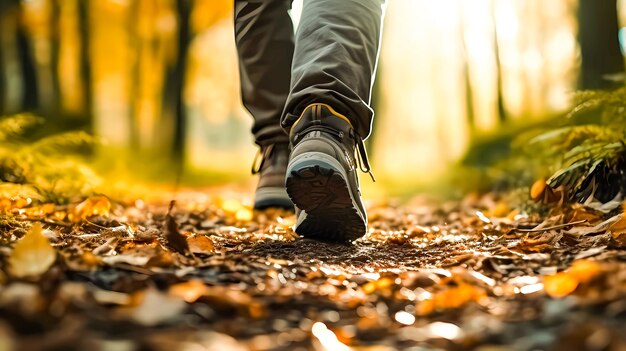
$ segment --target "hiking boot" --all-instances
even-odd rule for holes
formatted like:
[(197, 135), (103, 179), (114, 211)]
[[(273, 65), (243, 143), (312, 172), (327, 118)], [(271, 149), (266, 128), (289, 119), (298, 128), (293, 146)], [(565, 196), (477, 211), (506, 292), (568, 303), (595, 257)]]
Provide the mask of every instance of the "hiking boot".
[(293, 205), (285, 189), (285, 177), (289, 154), (289, 146), (285, 143), (273, 144), (263, 147), (253, 162), (252, 170), (252, 174), (259, 174), (260, 176), (255, 194), (254, 209), (261, 210), (273, 207), (282, 208), (288, 210), (294, 210)]
[[(348, 119), (325, 104), (313, 104), (307, 107), (299, 119), (292, 127), (290, 134), (292, 149), (287, 170), (286, 188), (290, 198), (296, 206), (297, 220), (294, 230), (300, 235), (314, 239), (338, 241), (351, 241), (365, 235), (367, 226), (367, 216), (361, 198), (357, 168), (371, 174), (369, 165), (362, 140), (355, 132)], [(360, 158), (354, 157), (357, 146)]]

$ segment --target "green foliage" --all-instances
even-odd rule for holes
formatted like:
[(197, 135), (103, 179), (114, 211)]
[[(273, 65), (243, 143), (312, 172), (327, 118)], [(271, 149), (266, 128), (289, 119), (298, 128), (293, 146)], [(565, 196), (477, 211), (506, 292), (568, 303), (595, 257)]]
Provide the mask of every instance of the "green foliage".
[(463, 179), (454, 184), (471, 179), (478, 179), (469, 190), (490, 191), (503, 191), (508, 193), (525, 194), (518, 199), (518, 203), (528, 203), (528, 192), (530, 185), (539, 179), (546, 179), (549, 186), (554, 189), (560, 188), (567, 202), (584, 202), (590, 200), (608, 202), (619, 194), (626, 195), (626, 87), (611, 91), (582, 91), (575, 94), (573, 107), (569, 112), (524, 130), (507, 129), (498, 134), (498, 138), (475, 145), (464, 159), (462, 166), (467, 168), (462, 172)]
[[(42, 125), (42, 119), (28, 114), (21, 114), (0, 119), (0, 187), (5, 196), (13, 191), (20, 195), (24, 191), (29, 192), (28, 197), (47, 202), (64, 203), (90, 195), (101, 182), (99, 178), (87, 164), (85, 156), (96, 142), (95, 138), (84, 132), (69, 132), (57, 134), (32, 141), (28, 140), (27, 133)], [(40, 195), (34, 197), (33, 191)]]
[(537, 179), (547, 173), (552, 174), (547, 183), (553, 188), (562, 187), (568, 201), (583, 202), (591, 198), (604, 202), (610, 201), (620, 192), (625, 193), (626, 183), (626, 87), (611, 91), (584, 91), (576, 94), (574, 108), (564, 116), (563, 126), (535, 131), (519, 137), (513, 144), (513, 150), (517, 150), (516, 159), (531, 160), (536, 167), (531, 169)]

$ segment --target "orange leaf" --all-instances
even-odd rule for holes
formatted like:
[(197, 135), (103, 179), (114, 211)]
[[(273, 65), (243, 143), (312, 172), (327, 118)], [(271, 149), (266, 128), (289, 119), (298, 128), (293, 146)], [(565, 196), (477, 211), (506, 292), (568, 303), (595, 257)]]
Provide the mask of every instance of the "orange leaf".
[(565, 272), (561, 272), (554, 275), (544, 277), (544, 289), (549, 296), (557, 298), (561, 298), (566, 296), (570, 294), (575, 291), (579, 283), (577, 279), (572, 275)]
[(189, 246), (190, 251), (193, 253), (198, 253), (203, 254), (210, 255), (214, 253), (214, 245), (211, 239), (203, 235), (197, 235), (192, 237), (187, 238), (187, 242)]
[(601, 267), (597, 262), (589, 260), (579, 260), (574, 262), (570, 269), (569, 268), (568, 273), (578, 280), (578, 282), (582, 283), (586, 283), (590, 281), (601, 273)]
[(196, 301), (201, 297), (207, 293), (209, 289), (207, 287), (202, 281), (198, 280), (190, 280), (190, 281), (178, 284), (172, 285), (168, 291), (169, 295), (178, 297), (189, 303), (192, 303)]
[(109, 216), (111, 207), (111, 202), (107, 197), (103, 196), (95, 196), (87, 199), (82, 202), (74, 207), (70, 212), (67, 217), (73, 222), (79, 222), (88, 218), (92, 216), (101, 216), (105, 217)]

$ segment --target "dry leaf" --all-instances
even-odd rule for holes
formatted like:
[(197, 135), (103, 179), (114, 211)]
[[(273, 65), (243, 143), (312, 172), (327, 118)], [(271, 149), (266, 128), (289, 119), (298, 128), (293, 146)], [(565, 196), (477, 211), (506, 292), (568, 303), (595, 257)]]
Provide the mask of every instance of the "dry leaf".
[(554, 275), (544, 277), (544, 289), (549, 296), (557, 298), (561, 298), (566, 296), (570, 294), (575, 291), (579, 283), (578, 279), (574, 276), (566, 272), (562, 272)]
[(116, 255), (103, 257), (102, 260), (105, 264), (113, 266), (120, 263), (125, 264), (136, 266), (144, 266), (150, 261), (151, 257), (149, 256), (132, 255), (128, 254), (124, 254), (122, 255)]
[(68, 218), (73, 222), (79, 222), (92, 216), (101, 216), (105, 217), (109, 216), (111, 207), (111, 203), (109, 199), (105, 196), (98, 196), (90, 197), (74, 207), (68, 214)]
[(221, 204), (221, 208), (225, 211), (231, 213), (235, 213), (241, 209), (245, 208), (244, 207), (239, 201), (232, 199), (225, 199)]
[(622, 247), (626, 247), (626, 216), (622, 215), (621, 219), (610, 226), (609, 229), (611, 231), (612, 237), (617, 246)]
[(168, 321), (180, 315), (186, 307), (186, 303), (182, 300), (178, 298), (169, 296), (153, 288), (149, 288), (133, 297), (141, 301), (138, 306), (137, 306), (130, 311), (130, 317), (136, 322), (145, 326), (155, 326)]
[(544, 284), (545, 290), (550, 296), (560, 298), (568, 295), (575, 291), (579, 284), (588, 283), (602, 272), (600, 265), (597, 262), (588, 260), (578, 260), (573, 263), (570, 269), (565, 272), (558, 273), (554, 275), (544, 277)]
[(537, 202), (540, 202), (548, 204), (558, 201), (560, 198), (560, 193), (556, 192), (546, 183), (545, 179), (539, 179), (531, 186), (530, 195), (531, 199)]
[(241, 221), (246, 221), (244, 222), (251, 221), (253, 218), (253, 213), (250, 209), (246, 208), (242, 208), (237, 211), (235, 215), (236, 220)]
[(190, 252), (186, 237), (179, 232), (178, 225), (172, 215), (172, 211), (175, 204), (174, 199), (170, 203), (168, 211), (166, 218), (166, 231), (165, 238), (169, 247), (181, 254), (185, 255)]
[(589, 223), (592, 223), (602, 219), (602, 217), (596, 213), (592, 211), (587, 210), (581, 206), (576, 206), (570, 215), (565, 218), (566, 222), (576, 222), (580, 221), (585, 220)]
[(86, 265), (90, 267), (94, 267), (98, 266), (102, 263), (102, 259), (94, 254), (90, 252), (85, 252), (80, 255), (82, 260)]
[(169, 295), (174, 296), (180, 298), (189, 303), (192, 303), (196, 301), (201, 297), (208, 293), (209, 289), (202, 281), (198, 280), (190, 280), (190, 281), (173, 285), (168, 290)]
[(54, 262), (56, 258), (56, 251), (51, 245), (48, 239), (43, 235), (41, 225), (35, 224), (24, 237), (19, 240), (14, 246), (13, 251), (8, 260), (9, 272), (12, 276), (19, 278), (30, 277), (36, 277), (41, 275), (47, 271)]
[(573, 263), (571, 267), (568, 271), (568, 273), (578, 280), (579, 283), (586, 283), (590, 281), (601, 273), (601, 268), (599, 264), (595, 261), (587, 260), (578, 260)]
[(367, 294), (371, 294), (377, 291), (388, 289), (390, 287), (394, 284), (394, 280), (388, 277), (384, 277), (377, 280), (366, 283), (362, 288), (365, 293)]
[(189, 237), (187, 240), (188, 245), (191, 252), (201, 254), (210, 255), (214, 253), (214, 245), (211, 239), (203, 235), (195, 235), (197, 236)]
[(443, 290), (433, 294), (426, 299), (417, 303), (416, 308), (416, 314), (422, 316), (428, 315), (437, 310), (456, 309), (461, 307), (471, 302), (476, 302), (482, 299), (486, 296), (485, 290), (476, 286), (461, 282), (457, 286), (447, 287)]

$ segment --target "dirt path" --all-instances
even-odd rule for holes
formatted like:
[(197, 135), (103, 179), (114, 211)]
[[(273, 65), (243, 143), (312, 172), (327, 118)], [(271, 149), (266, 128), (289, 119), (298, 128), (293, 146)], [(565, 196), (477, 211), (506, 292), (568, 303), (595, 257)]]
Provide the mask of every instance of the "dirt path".
[[(179, 202), (169, 217), (166, 204), (113, 204), (105, 198), (92, 198), (80, 204), (66, 207), (27, 206), (2, 217), (0, 247), (4, 273), (0, 278), (0, 350), (310, 350), (450, 350), (476, 349), (481, 350), (626, 350), (626, 250), (622, 250), (624, 225), (620, 207), (604, 213), (578, 206), (557, 211), (543, 217), (531, 217), (492, 197), (468, 198), (461, 202), (438, 204), (419, 199), (403, 204), (369, 203), (370, 233), (353, 244), (323, 243), (297, 237), (291, 230), (293, 214), (277, 211), (253, 213), (236, 200), (195, 200), (192, 194)], [(43, 233), (54, 249), (56, 260), (44, 274), (18, 279), (9, 265), (16, 265), (16, 246), (36, 222), (43, 223)]]

